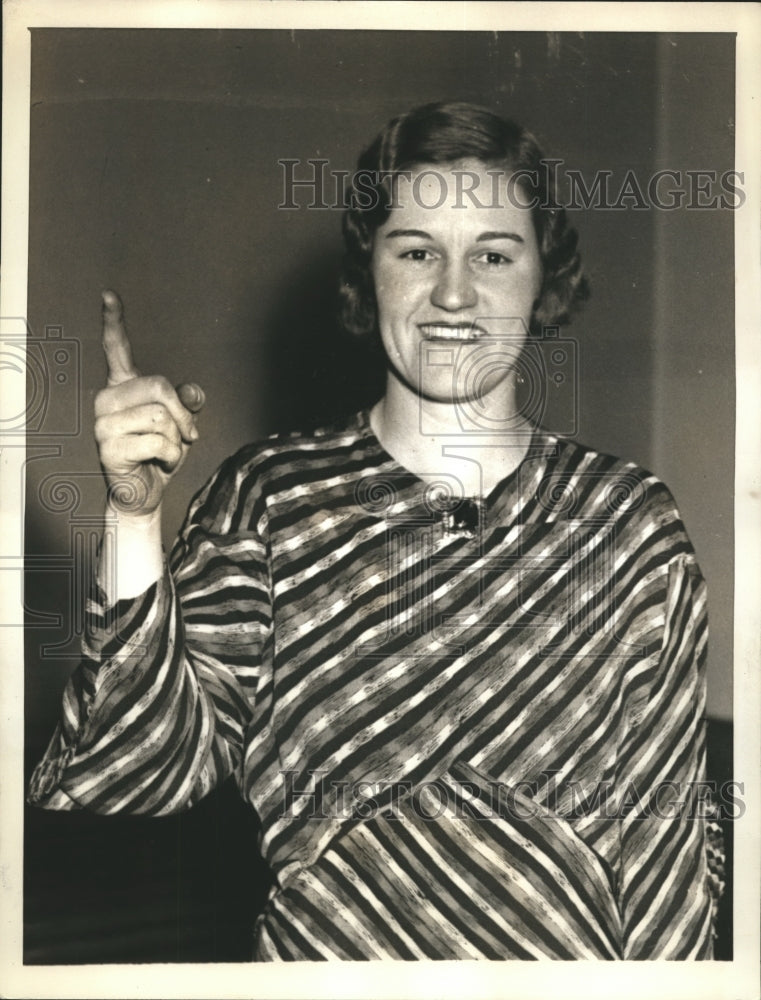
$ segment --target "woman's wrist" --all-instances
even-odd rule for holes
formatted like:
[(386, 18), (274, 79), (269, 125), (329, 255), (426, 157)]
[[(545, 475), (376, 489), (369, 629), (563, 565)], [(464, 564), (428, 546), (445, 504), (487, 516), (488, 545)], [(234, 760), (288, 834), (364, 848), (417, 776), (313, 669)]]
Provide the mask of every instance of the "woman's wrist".
[(104, 534), (98, 568), (98, 583), (112, 606), (119, 600), (133, 598), (143, 593), (162, 576), (164, 569), (161, 523), (161, 507), (147, 514), (130, 514), (114, 510), (109, 504), (106, 509)]

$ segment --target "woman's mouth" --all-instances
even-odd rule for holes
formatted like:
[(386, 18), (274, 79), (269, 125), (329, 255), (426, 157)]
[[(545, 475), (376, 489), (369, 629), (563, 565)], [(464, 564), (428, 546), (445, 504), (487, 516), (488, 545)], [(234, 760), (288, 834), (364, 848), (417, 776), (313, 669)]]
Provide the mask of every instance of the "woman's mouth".
[(424, 340), (470, 341), (474, 341), (486, 335), (486, 331), (475, 323), (443, 324), (439, 323), (418, 324)]

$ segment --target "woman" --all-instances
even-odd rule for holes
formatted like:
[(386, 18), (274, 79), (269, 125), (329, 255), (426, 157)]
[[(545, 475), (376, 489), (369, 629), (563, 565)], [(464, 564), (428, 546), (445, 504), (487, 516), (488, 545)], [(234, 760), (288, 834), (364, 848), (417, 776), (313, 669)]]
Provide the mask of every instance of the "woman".
[(276, 880), (256, 929), (255, 957), (262, 960), (345, 958), (710, 958), (716, 876), (713, 826), (685, 808), (684, 793), (704, 772), (705, 587), (671, 496), (649, 472), (545, 432), (516, 397), (536, 335), (566, 322), (587, 291), (573, 233), (556, 203), (537, 143), (527, 132), (475, 106), (453, 103), (419, 108), (391, 122), (361, 159), (344, 231), (347, 251), (343, 290), (346, 326), (358, 333), (379, 335), (387, 360), (386, 391), (372, 410), (311, 434), (279, 435), (230, 457), (193, 501), (168, 567), (160, 546), (161, 496), (196, 436), (201, 389), (137, 375), (116, 295), (104, 294), (104, 339), (110, 383), (96, 400), (96, 433), (112, 506), (121, 513), (115, 544), (104, 544), (83, 663), (67, 687), (62, 723), (32, 780), (31, 800), (47, 807), (161, 815), (190, 806), (231, 773), (262, 821), (261, 850)]

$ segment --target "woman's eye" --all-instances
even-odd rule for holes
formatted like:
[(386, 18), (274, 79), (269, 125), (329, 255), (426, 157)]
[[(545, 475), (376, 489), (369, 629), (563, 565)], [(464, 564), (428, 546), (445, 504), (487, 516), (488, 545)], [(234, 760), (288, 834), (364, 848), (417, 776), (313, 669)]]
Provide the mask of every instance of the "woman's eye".
[(488, 264), (493, 265), (510, 264), (512, 259), (499, 252), (495, 251), (487, 251), (481, 255), (479, 259)]
[(429, 250), (421, 248), (415, 248), (405, 252), (400, 255), (402, 259), (408, 259), (416, 261), (422, 261), (430, 259), (432, 256)]

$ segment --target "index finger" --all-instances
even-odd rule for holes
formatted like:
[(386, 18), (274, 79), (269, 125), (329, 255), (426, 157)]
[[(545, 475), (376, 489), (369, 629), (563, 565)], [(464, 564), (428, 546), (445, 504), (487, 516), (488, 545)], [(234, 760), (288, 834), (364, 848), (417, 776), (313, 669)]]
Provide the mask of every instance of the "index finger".
[(103, 307), (103, 324), (102, 341), (108, 367), (107, 382), (110, 387), (137, 377), (139, 373), (134, 365), (131, 349), (124, 324), (122, 303), (118, 295), (109, 289), (102, 293)]

